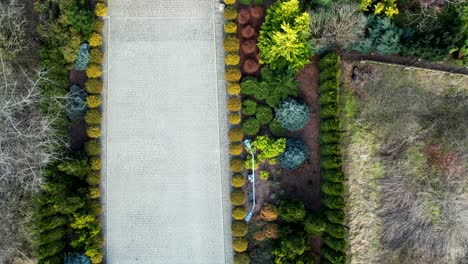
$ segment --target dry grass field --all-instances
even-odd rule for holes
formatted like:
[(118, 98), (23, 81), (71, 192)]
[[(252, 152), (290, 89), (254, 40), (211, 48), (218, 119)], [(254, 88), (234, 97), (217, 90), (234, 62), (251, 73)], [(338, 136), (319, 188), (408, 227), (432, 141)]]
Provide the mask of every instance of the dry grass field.
[(342, 104), (344, 169), (348, 179), (348, 225), (350, 229), (350, 241), (349, 256), (352, 263), (468, 263), (468, 167), (468, 76), (459, 75), (371, 63), (362, 64), (357, 62), (342, 64), (342, 85), (341, 100)]

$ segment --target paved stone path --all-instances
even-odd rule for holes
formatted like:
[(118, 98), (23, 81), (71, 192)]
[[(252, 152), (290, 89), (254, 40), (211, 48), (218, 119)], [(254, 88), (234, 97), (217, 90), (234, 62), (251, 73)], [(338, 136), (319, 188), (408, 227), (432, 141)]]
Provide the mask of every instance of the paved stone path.
[(226, 118), (221, 43), (221, 17), (215, 0), (109, 0), (109, 17), (106, 21), (107, 34), (106, 49), (107, 62), (104, 79), (107, 84), (104, 105), (105, 116), (104, 131), (103, 203), (105, 208), (104, 219), (106, 246), (106, 262), (112, 264), (140, 263), (157, 264), (173, 263), (177, 264), (190, 263), (211, 264), (232, 263), (230, 227), (230, 205), (228, 201), (229, 184), (227, 168), (227, 144), (224, 140), (227, 126)]

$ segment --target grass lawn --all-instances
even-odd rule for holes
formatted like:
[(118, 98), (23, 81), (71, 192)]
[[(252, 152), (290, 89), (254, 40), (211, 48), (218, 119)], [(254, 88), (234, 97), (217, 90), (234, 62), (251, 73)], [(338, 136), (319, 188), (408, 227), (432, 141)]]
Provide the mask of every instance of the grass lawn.
[(348, 207), (347, 212), (350, 246), (348, 251), (351, 263), (457, 263), (466, 259), (468, 216), (467, 146), (468, 116), (468, 77), (459, 75), (371, 63), (364, 64), (348, 62), (342, 64), (342, 83), (341, 96), (343, 127), (344, 132), (342, 142), (345, 174), (348, 179)]

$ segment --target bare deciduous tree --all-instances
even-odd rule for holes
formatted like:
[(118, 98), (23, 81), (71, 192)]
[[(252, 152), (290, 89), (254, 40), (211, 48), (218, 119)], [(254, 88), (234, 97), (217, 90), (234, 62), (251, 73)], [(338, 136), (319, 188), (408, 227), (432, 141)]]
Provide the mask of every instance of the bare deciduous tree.
[(26, 33), (25, 28), (26, 24), (26, 20), (23, 14), (23, 5), (18, 4), (18, 0), (2, 0), (0, 3), (0, 55), (13, 57), (21, 51), (27, 47)]

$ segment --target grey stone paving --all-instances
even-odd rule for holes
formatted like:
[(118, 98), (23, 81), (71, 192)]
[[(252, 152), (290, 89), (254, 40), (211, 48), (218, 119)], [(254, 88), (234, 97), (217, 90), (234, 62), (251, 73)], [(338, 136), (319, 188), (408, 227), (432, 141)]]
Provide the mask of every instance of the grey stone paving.
[(107, 33), (105, 74), (106, 90), (104, 101), (104, 145), (103, 184), (104, 224), (107, 263), (198, 263), (209, 264), (232, 263), (232, 253), (230, 227), (229, 179), (226, 136), (225, 84), (223, 80), (222, 24), (215, 0), (184, 1), (144, 0), (133, 1), (115, 0), (109, 3), (110, 18), (106, 20)]

